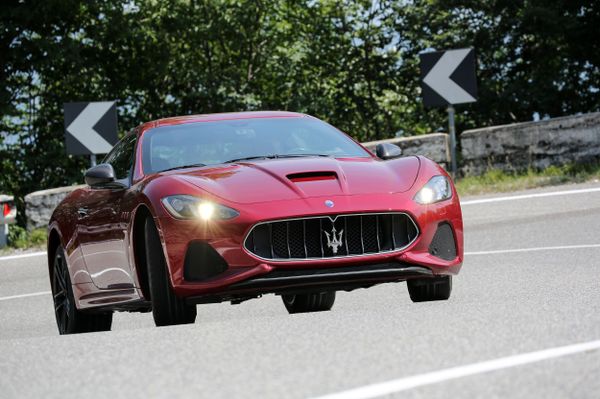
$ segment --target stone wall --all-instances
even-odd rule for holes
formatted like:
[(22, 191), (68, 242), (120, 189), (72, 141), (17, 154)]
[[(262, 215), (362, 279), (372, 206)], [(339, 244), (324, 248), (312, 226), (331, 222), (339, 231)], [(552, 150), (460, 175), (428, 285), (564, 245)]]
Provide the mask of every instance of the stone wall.
[(79, 185), (44, 190), (31, 193), (25, 196), (27, 227), (28, 231), (37, 228), (43, 228), (47, 227), (50, 218), (57, 205), (71, 192), (85, 186)]
[(537, 122), (530, 122), (476, 129), (462, 132), (460, 137), (462, 159), (459, 164), (463, 175), (474, 175), (481, 174), (490, 169), (501, 169), (507, 171), (522, 171), (529, 168), (542, 169), (552, 165), (562, 165), (575, 162), (579, 163), (594, 162), (600, 161), (600, 112), (581, 115), (556, 118)]
[(449, 138), (447, 134), (443, 133), (434, 133), (424, 135), (401, 138), (397, 138), (361, 143), (367, 148), (374, 152), (377, 144), (386, 142), (398, 145), (402, 150), (404, 155), (423, 155), (431, 159), (447, 168), (450, 161)]

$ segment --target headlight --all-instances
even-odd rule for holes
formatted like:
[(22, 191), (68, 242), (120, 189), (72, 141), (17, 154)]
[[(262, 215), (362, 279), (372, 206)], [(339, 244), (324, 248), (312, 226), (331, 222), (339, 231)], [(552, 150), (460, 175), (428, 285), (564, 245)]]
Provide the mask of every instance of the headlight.
[(227, 220), (238, 216), (239, 212), (228, 207), (188, 195), (175, 195), (163, 198), (162, 202), (165, 207), (172, 216), (178, 219), (199, 219), (207, 221), (210, 220)]
[(425, 205), (426, 204), (431, 204), (451, 198), (452, 192), (449, 180), (444, 176), (439, 175), (431, 178), (415, 196), (414, 199), (417, 203)]

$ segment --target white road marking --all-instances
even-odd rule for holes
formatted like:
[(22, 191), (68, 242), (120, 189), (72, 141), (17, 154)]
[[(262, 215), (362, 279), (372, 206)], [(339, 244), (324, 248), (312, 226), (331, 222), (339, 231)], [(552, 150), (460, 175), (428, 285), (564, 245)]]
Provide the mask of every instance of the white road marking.
[(600, 349), (600, 340), (565, 346), (552, 348), (544, 350), (515, 355), (477, 363), (439, 370), (432, 372), (365, 386), (333, 394), (322, 396), (316, 399), (360, 399), (373, 398), (409, 390), (419, 387), (470, 376), (524, 365), (541, 361)]
[(586, 189), (569, 190), (561, 191), (557, 191), (540, 193), (520, 195), (500, 197), (480, 199), (476, 200), (461, 201), (461, 206), (468, 205), (481, 204), (499, 202), (518, 200), (526, 199), (547, 197), (569, 195), (591, 193), (596, 192), (600, 192), (600, 188), (590, 188)]
[(586, 244), (584, 245), (571, 245), (563, 246), (541, 247), (524, 248), (514, 249), (497, 250), (483, 251), (469, 252), (465, 252), (465, 255), (480, 255), (499, 254), (510, 253), (531, 252), (536, 251), (559, 250), (577, 249), (592, 248), (600, 248), (600, 244)]
[(2, 257), (0, 257), (0, 261), (7, 260), (17, 259), (22, 258), (34, 257), (39, 256), (43, 256), (47, 254), (46, 250), (41, 252), (37, 252), (22, 254), (18, 255), (14, 255)]
[(49, 291), (42, 291), (44, 292), (40, 292), (25, 294), (17, 295), (2, 297), (0, 297), (0, 301), (4, 301), (8, 300), (24, 298), (37, 296), (48, 295), (52, 293)]

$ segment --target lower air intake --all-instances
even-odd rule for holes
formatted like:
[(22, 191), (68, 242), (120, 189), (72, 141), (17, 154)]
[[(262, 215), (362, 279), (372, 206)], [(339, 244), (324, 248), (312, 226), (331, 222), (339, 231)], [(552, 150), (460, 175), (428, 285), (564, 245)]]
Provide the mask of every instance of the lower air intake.
[(184, 279), (188, 281), (199, 281), (204, 280), (224, 272), (227, 268), (227, 263), (216, 251), (212, 246), (205, 242), (201, 241), (194, 241), (189, 244), (186, 254), (184, 264)]
[(440, 224), (433, 238), (429, 248), (429, 253), (441, 259), (450, 261), (455, 259), (457, 255), (454, 233), (450, 224), (445, 222)]

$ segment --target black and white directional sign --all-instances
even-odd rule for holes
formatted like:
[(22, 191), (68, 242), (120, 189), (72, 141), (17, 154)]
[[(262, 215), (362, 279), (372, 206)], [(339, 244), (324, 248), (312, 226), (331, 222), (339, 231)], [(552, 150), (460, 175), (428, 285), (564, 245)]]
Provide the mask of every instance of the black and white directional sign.
[(420, 56), (421, 83), (423, 100), (426, 106), (440, 106), (444, 107), (449, 105), (474, 102), (477, 100), (476, 63), (474, 49), (470, 48), (453, 50), (423, 53)]
[(114, 144), (118, 141), (117, 126), (117, 117), (116, 104), (113, 100), (106, 102), (86, 102), (64, 103), (65, 141), (68, 154), (79, 155), (106, 154), (111, 150)]

